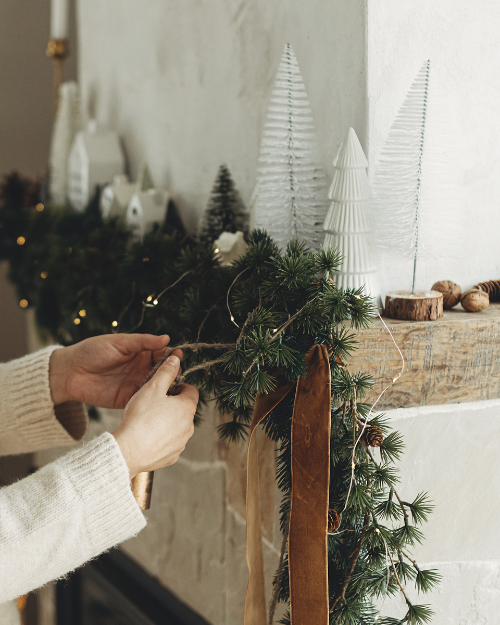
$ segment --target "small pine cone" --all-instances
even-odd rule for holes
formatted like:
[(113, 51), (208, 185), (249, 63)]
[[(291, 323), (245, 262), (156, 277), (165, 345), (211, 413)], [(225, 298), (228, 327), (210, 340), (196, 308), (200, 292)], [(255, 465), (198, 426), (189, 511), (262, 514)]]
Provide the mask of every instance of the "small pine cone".
[(337, 530), (340, 526), (341, 522), (340, 516), (339, 515), (335, 509), (329, 509), (328, 514), (328, 532), (330, 533)]
[(486, 282), (480, 283), (473, 287), (473, 289), (478, 289), (488, 293), (490, 302), (500, 302), (500, 280), (492, 280)]
[(383, 434), (381, 428), (377, 426), (366, 426), (360, 440), (367, 447), (380, 447), (384, 440)]

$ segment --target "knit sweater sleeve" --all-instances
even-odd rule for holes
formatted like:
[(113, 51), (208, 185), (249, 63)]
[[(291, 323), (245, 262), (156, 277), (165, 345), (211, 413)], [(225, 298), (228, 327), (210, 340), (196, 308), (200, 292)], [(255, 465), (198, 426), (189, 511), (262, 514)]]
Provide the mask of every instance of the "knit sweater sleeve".
[(106, 433), (72, 451), (28, 477), (12, 485), (0, 489), (0, 603), (14, 598), (62, 576), (115, 545), (133, 536), (147, 524), (133, 496), (130, 485), (128, 468), (113, 435)]
[(16, 360), (0, 365), (0, 455), (11, 455), (35, 451), (52, 447), (72, 445), (83, 437), (87, 427), (87, 415), (83, 404), (74, 400), (55, 406), (52, 401), (49, 384), (49, 366), (51, 354), (59, 346), (51, 346)]

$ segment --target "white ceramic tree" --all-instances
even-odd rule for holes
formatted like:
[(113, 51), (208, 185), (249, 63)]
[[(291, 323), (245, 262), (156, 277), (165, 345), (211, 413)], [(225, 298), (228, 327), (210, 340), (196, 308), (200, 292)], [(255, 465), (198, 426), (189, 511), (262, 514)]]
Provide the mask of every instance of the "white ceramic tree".
[(324, 242), (324, 247), (335, 247), (343, 256), (342, 264), (338, 272), (333, 277), (341, 288), (356, 288), (364, 287), (364, 292), (378, 300), (379, 293), (376, 258), (373, 245), (369, 216), (370, 189), (366, 170), (368, 163), (355, 131), (350, 128), (334, 162), (334, 175), (329, 194), (331, 202), (324, 224), (324, 229), (327, 233)]
[(75, 81), (61, 83), (57, 113), (54, 125), (51, 144), (49, 161), (50, 169), (50, 194), (52, 201), (58, 204), (64, 204), (68, 195), (67, 182), (67, 172), (69, 152), (76, 134), (81, 128), (80, 102), (78, 85)]
[(319, 248), (323, 236), (322, 226), (327, 210), (325, 173), (319, 163), (317, 141), (309, 102), (296, 57), (290, 44), (286, 44), (276, 76), (261, 144), (256, 185), (257, 192), (253, 209), (252, 221), (253, 227), (265, 229), (280, 246), (284, 246), (295, 236), (307, 241), (312, 248)]

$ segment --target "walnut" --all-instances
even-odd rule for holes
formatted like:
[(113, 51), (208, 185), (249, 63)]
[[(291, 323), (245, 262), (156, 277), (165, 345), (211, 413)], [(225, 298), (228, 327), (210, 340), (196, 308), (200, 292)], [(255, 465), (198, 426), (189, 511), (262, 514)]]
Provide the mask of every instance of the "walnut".
[(461, 303), (464, 309), (470, 312), (477, 312), (483, 310), (488, 307), (489, 303), (489, 297), (488, 293), (479, 289), (473, 288), (463, 293), (461, 299)]
[(457, 284), (449, 280), (437, 281), (432, 287), (432, 291), (433, 290), (443, 293), (443, 309), (450, 309), (456, 305), (460, 302), (462, 292), (461, 287)]

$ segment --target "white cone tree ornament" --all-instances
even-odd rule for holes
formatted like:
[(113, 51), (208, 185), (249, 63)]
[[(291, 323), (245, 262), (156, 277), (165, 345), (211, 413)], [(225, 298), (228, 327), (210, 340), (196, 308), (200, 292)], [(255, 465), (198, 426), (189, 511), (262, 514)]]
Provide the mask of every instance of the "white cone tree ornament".
[(377, 277), (377, 265), (369, 216), (370, 189), (366, 170), (368, 162), (354, 130), (350, 128), (334, 162), (334, 175), (329, 194), (331, 202), (324, 224), (325, 235), (324, 246), (338, 249), (343, 258), (339, 271), (333, 277), (339, 287), (357, 289), (364, 286), (364, 292), (378, 301), (380, 295)]
[(295, 236), (307, 241), (311, 248), (318, 249), (323, 238), (322, 227), (327, 210), (325, 173), (319, 163), (317, 139), (306, 91), (295, 55), (290, 44), (286, 44), (277, 73), (269, 107), (260, 150), (256, 187), (257, 191), (252, 218), (253, 227), (263, 229), (283, 248)]
[(54, 125), (51, 144), (49, 161), (50, 169), (50, 195), (53, 202), (57, 204), (62, 204), (66, 202), (68, 192), (67, 181), (68, 160), (71, 147), (76, 134), (81, 128), (80, 102), (78, 84), (73, 81), (61, 83), (57, 113)]

